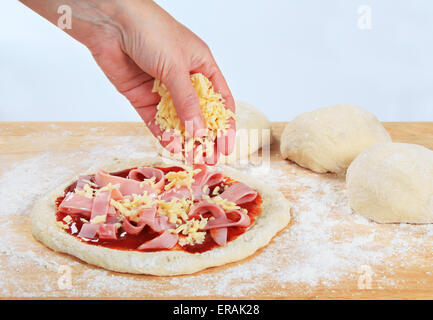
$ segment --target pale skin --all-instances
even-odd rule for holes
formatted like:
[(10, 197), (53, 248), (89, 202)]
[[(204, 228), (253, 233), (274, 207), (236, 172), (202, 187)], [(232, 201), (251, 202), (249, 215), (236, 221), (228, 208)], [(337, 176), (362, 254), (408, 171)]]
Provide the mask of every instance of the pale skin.
[[(126, 97), (155, 136), (162, 136), (162, 131), (154, 121), (160, 96), (156, 93), (152, 93), (154, 79), (159, 79), (166, 85), (172, 96), (177, 113), (181, 121), (187, 124), (186, 129), (196, 136), (201, 136), (205, 127), (198, 99), (190, 81), (190, 74), (200, 72), (210, 79), (216, 91), (220, 93), (224, 99), (226, 108), (235, 111), (235, 103), (229, 88), (208, 46), (192, 32), (181, 24), (155, 3), (149, 0), (19, 0), (25, 5), (56, 25), (60, 16), (58, 10), (59, 6), (66, 5), (70, 6), (72, 14), (72, 28), (63, 30), (87, 47), (102, 70), (118, 91)], [(235, 121), (231, 119), (229, 132), (219, 137), (217, 142), (219, 153), (227, 155), (233, 152)], [(169, 141), (162, 141), (161, 144), (166, 147)]]

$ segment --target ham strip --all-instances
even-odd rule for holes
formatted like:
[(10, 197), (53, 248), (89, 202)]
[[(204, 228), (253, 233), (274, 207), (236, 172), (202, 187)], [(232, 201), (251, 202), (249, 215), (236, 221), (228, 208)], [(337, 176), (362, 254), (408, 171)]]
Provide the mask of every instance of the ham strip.
[(111, 191), (106, 191), (108, 192), (99, 192), (94, 199), (93, 202), (91, 214), (91, 219), (93, 219), (98, 216), (106, 216), (109, 210), (109, 204), (111, 197)]
[(200, 215), (206, 213), (211, 213), (215, 219), (209, 220), (204, 230), (219, 228), (232, 227), (248, 227), (250, 224), (250, 219), (248, 215), (240, 211), (232, 211), (240, 216), (239, 221), (234, 221), (228, 218), (224, 210), (218, 205), (214, 203), (210, 203), (206, 201), (202, 201), (193, 207), (190, 212), (189, 216), (191, 217)]
[(93, 239), (94, 239), (99, 229), (99, 225), (97, 224), (96, 224), (87, 223), (83, 224), (79, 233), (78, 236), (82, 238)]
[(194, 181), (193, 186), (199, 186), (203, 187), (204, 185), (213, 186), (222, 182), (224, 177), (222, 173), (218, 172), (208, 172), (207, 170), (207, 166), (203, 164), (198, 164), (193, 166), (194, 170), (196, 169), (200, 169), (201, 171), (197, 174), (194, 177)]
[(160, 199), (168, 202), (175, 198), (181, 199), (184, 198), (191, 198), (191, 193), (189, 189), (186, 187), (185, 186), (178, 188), (174, 188), (164, 192), (160, 194)]
[(147, 224), (154, 232), (161, 232), (174, 227), (175, 225), (168, 223), (168, 216), (156, 216), (156, 207), (153, 208), (149, 208), (143, 209), (140, 214), (139, 221), (135, 227), (131, 222), (126, 219), (123, 222), (123, 228), (128, 234), (135, 235), (139, 234)]
[(109, 224), (103, 223), (98, 225), (99, 227), (98, 231), (99, 239), (106, 240), (116, 240), (117, 238), (117, 228), (116, 224)]
[(232, 185), (226, 190), (222, 193), (221, 192), (220, 197), (229, 201), (232, 202), (236, 203), (237, 205), (253, 201), (257, 196), (257, 192), (248, 186), (243, 183), (239, 182)]
[(214, 203), (210, 203), (206, 201), (202, 201), (198, 203), (190, 210), (189, 217), (191, 217), (198, 216), (205, 213), (210, 213), (216, 218), (222, 217), (226, 217), (224, 210), (218, 205)]
[(146, 224), (144, 223), (138, 223), (137, 226), (135, 226), (127, 219), (125, 219), (124, 218), (122, 227), (124, 231), (131, 235), (136, 235), (140, 233), (142, 231)]
[(177, 244), (178, 240), (178, 236), (177, 234), (173, 234), (166, 230), (161, 234), (155, 238), (149, 241), (144, 243), (137, 248), (138, 250), (155, 249), (170, 249), (174, 247)]
[(232, 211), (240, 215), (240, 217), (238, 221), (234, 221), (228, 218), (227, 217), (226, 215), (218, 217), (212, 220), (209, 220), (204, 230), (208, 230), (217, 228), (238, 227), (244, 227), (244, 228), (249, 226), (251, 222), (250, 217), (246, 214), (240, 211)]
[(100, 169), (95, 176), (95, 180), (97, 184), (101, 187), (103, 187), (110, 183), (113, 185), (120, 184), (119, 192), (120, 191), (122, 195), (129, 195), (133, 194), (142, 195), (146, 191), (150, 195), (154, 195), (156, 192), (150, 186), (146, 184), (132, 179), (128, 179), (116, 176), (111, 175), (104, 170)]
[(78, 214), (86, 218), (90, 218), (93, 202), (93, 198), (88, 198), (83, 195), (70, 192), (66, 196), (59, 206), (59, 212), (66, 213), (71, 215)]
[(145, 181), (140, 177), (143, 176), (145, 180), (146, 179), (151, 179), (155, 176), (155, 183), (153, 187), (157, 190), (160, 191), (164, 187), (165, 183), (165, 178), (164, 180), (165, 175), (163, 171), (162, 170), (150, 167), (142, 167), (130, 171), (128, 175), (128, 178), (133, 180), (140, 181)]
[(210, 230), (210, 234), (212, 238), (218, 245), (223, 246), (227, 243), (227, 235), (228, 229), (226, 228), (218, 228), (216, 229), (212, 229)]
[(79, 190), (83, 189), (84, 185), (89, 183), (88, 182), (91, 180), (92, 177), (89, 175), (83, 175), (79, 176), (76, 187)]

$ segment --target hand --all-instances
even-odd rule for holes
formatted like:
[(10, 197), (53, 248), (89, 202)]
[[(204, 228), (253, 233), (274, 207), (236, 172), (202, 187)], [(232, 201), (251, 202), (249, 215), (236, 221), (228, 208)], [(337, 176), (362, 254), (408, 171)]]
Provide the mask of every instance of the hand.
[[(112, 83), (131, 103), (154, 135), (162, 136), (161, 128), (154, 122), (157, 105), (160, 99), (159, 94), (151, 92), (155, 78), (159, 79), (166, 85), (172, 96), (177, 113), (182, 122), (192, 121), (194, 133), (204, 128), (204, 124), (198, 99), (190, 81), (190, 74), (200, 72), (210, 79), (216, 91), (224, 97), (226, 108), (235, 111), (234, 100), (223, 76), (206, 44), (187, 28), (178, 22), (151, 0), (82, 0), (73, 2), (69, 0), (74, 18), (72, 28), (68, 33), (88, 47), (98, 64)], [(219, 152), (227, 155), (233, 152), (235, 121), (233, 120), (228, 134), (219, 137), (217, 143)], [(57, 0), (23, 0), (22, 2), (45, 16), (36, 3), (43, 7), (56, 5)], [(169, 141), (162, 141), (164, 147)], [(62, 0), (62, 5), (69, 2)]]

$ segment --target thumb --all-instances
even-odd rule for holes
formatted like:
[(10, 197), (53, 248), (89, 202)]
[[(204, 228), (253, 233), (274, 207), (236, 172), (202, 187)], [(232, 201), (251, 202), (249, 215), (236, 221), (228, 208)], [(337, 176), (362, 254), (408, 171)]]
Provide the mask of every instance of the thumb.
[(177, 113), (180, 120), (184, 125), (189, 134), (194, 135), (198, 130), (202, 130), (205, 128), (198, 97), (191, 83), (190, 77), (189, 73), (185, 72), (183, 73), (178, 73), (168, 79), (164, 82), (171, 95)]

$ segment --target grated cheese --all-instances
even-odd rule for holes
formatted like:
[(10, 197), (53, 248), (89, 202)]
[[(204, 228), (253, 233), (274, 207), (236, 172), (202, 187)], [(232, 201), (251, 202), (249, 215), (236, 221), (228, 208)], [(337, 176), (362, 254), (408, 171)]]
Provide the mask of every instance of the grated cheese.
[(188, 220), (188, 214), (193, 204), (193, 200), (182, 198), (183, 199), (173, 198), (171, 201), (158, 200), (158, 212), (159, 214), (167, 216), (170, 223), (180, 224), (184, 221)]
[(214, 203), (218, 205), (223, 209), (226, 211), (230, 211), (241, 210), (242, 208), (234, 203), (222, 198), (219, 196), (211, 197), (207, 195), (202, 195), (203, 199), (210, 203)]
[(69, 215), (68, 215), (64, 217), (63, 220), (64, 222), (68, 224), (69, 223), (73, 220), (71, 216)]
[(78, 194), (85, 196), (87, 198), (93, 198), (95, 194), (95, 189), (93, 189), (87, 182), (83, 187), (83, 189), (78, 189), (76, 187), (74, 191), (77, 195)]
[(147, 194), (145, 191), (143, 195), (139, 195), (133, 194), (132, 197), (133, 197), (132, 201), (128, 199), (125, 199), (117, 201), (112, 199), (110, 201), (110, 205), (117, 209), (123, 217), (128, 217), (132, 221), (138, 222), (138, 217), (141, 210), (145, 208), (150, 208), (156, 205), (156, 202), (154, 198)]
[(107, 215), (99, 215), (97, 216), (92, 219), (91, 219), (90, 223), (95, 224), (101, 223), (105, 223), (106, 221), (106, 219)]
[(140, 187), (143, 187), (144, 185), (148, 185), (152, 187), (153, 189), (156, 183), (156, 177), (151, 177), (153, 178), (143, 180), (140, 184)]
[(168, 181), (168, 182), (165, 186), (165, 190), (168, 190), (174, 188), (179, 188), (183, 186), (185, 186), (191, 189), (192, 184), (194, 180), (193, 176), (201, 171), (201, 169), (197, 169), (191, 170), (185, 169), (184, 171), (174, 172), (170, 172), (165, 175), (165, 177)]
[(200, 220), (194, 219), (188, 221), (182, 224), (175, 229), (169, 229), (170, 232), (185, 235), (185, 237), (179, 237), (179, 242), (178, 242), (181, 246), (188, 245), (201, 244), (204, 240), (207, 232), (199, 231), (198, 230), (203, 230), (207, 223), (207, 218), (200, 217), (202, 218)]
[(212, 193), (213, 195), (217, 195), (220, 189), (220, 187), (218, 186), (216, 186), (213, 191)]
[[(198, 96), (205, 125), (208, 130), (208, 136), (213, 140), (222, 133), (221, 131), (225, 132), (229, 127), (229, 118), (235, 118), (235, 114), (231, 111), (225, 108), (224, 101), (220, 93), (215, 92), (210, 80), (200, 73), (191, 74), (191, 83)], [(185, 129), (178, 116), (171, 96), (165, 85), (158, 80), (155, 80), (152, 92), (158, 93), (162, 98), (158, 105), (155, 120), (162, 130), (172, 131), (177, 135), (181, 137), (183, 142), (185, 139)]]
[(96, 191), (96, 193), (110, 191), (116, 189), (118, 190), (120, 188), (120, 184), (116, 184), (112, 185), (113, 184), (109, 183), (108, 184), (101, 188)]

